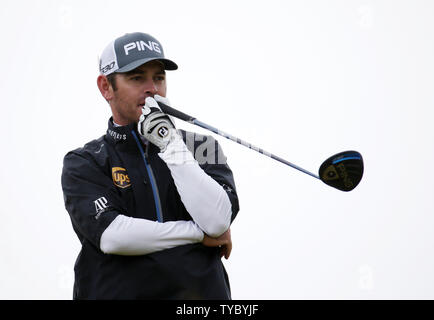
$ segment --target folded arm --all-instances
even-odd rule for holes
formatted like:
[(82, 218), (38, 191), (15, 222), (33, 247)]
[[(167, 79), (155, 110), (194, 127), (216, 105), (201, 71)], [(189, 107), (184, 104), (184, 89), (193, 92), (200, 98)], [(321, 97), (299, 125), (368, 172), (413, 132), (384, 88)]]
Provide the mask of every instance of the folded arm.
[(100, 248), (103, 252), (108, 254), (129, 255), (143, 255), (182, 245), (200, 242), (203, 240), (204, 234), (196, 224), (192, 221), (173, 221), (161, 223), (144, 219), (129, 217), (119, 214), (105, 230), (101, 237), (100, 244)]

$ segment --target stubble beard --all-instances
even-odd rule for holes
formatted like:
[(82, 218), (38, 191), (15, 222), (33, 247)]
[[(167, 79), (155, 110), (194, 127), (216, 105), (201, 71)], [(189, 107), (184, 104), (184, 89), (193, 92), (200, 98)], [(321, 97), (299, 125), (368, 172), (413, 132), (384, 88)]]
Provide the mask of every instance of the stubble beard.
[(140, 110), (135, 103), (126, 101), (117, 97), (116, 96), (114, 100), (112, 103), (112, 114), (116, 113), (119, 122), (122, 122), (122, 125), (125, 125), (133, 123), (137, 123), (141, 114), (139, 110)]

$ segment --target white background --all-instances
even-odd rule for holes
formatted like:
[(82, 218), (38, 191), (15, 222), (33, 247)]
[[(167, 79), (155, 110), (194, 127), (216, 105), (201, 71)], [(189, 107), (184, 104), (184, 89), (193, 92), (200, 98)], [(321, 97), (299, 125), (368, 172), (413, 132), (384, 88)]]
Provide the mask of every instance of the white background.
[[(64, 206), (60, 180), (63, 156), (70, 150), (104, 134), (111, 111), (97, 89), (98, 56), (107, 43), (126, 32), (145, 31), (161, 41), (167, 56), (179, 64), (179, 70), (168, 73), (168, 94), (173, 106), (314, 172), (331, 154), (350, 149), (361, 151), (365, 161), (365, 175), (359, 186), (350, 193), (340, 192), (306, 175), (227, 140), (219, 138), (236, 179), (241, 209), (232, 227), (233, 249), (231, 259), (223, 261), (229, 274), (234, 299), (434, 299), (434, 290), (433, 117), (434, 89), (434, 3), (430, 1), (336, 1), (222, 1), (2, 1), (0, 12), (1, 51), (1, 152), (0, 299), (72, 299), (73, 265), (80, 248)], [(206, 132), (177, 120), (178, 128)]]

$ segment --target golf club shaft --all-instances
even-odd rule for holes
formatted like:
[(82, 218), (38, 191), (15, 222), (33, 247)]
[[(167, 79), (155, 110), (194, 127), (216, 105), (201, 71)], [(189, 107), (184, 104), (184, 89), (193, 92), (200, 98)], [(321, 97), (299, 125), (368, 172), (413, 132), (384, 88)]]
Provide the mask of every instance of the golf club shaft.
[(250, 143), (238, 138), (231, 135), (216, 128), (196, 119), (195, 119), (189, 123), (191, 123), (198, 126), (213, 132), (221, 136), (231, 140), (250, 149), (262, 154), (273, 159), (289, 166), (311, 176), (315, 178), (320, 179), (317, 175), (294, 164), (280, 157), (268, 152), (261, 148), (255, 146)]
[(320, 180), (319, 176), (292, 163), (284, 159), (255, 146), (245, 141), (231, 135), (220, 130), (201, 121), (200, 121), (193, 117), (179, 111), (160, 102), (159, 104), (163, 112), (190, 123), (203, 128), (235, 142), (248, 148), (264, 155), (282, 163), (300, 171), (304, 173)]

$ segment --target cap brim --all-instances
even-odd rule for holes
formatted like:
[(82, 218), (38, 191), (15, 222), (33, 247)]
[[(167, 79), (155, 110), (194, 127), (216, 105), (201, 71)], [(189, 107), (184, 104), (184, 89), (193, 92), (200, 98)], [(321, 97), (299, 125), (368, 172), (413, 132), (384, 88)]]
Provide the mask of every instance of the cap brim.
[(115, 71), (117, 73), (121, 73), (128, 72), (148, 62), (156, 60), (162, 62), (163, 65), (165, 70), (177, 70), (178, 68), (177, 64), (172, 61), (168, 59), (162, 58), (147, 58), (143, 59), (137, 60)]

